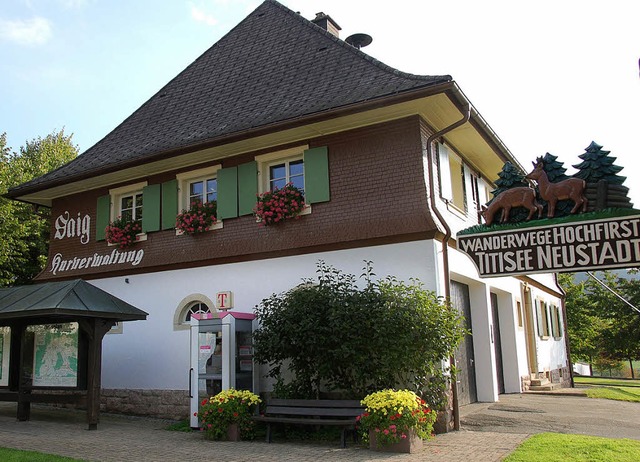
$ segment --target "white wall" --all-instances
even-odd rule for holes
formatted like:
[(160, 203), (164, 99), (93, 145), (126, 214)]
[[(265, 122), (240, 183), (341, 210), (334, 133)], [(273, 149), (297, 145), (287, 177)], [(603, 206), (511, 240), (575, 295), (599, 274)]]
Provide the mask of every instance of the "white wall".
[(391, 274), (402, 280), (417, 278), (430, 290), (436, 290), (434, 245), (431, 240), (263, 260), (172, 271), (118, 277), (91, 281), (95, 285), (149, 313), (146, 321), (124, 322), (123, 334), (107, 334), (103, 343), (103, 364), (102, 383), (105, 388), (166, 389), (187, 389), (189, 366), (189, 330), (173, 331), (173, 318), (180, 301), (190, 294), (201, 293), (214, 300), (216, 292), (227, 291), (234, 292), (234, 311), (251, 312), (260, 301), (274, 293), (288, 290), (301, 282), (303, 278), (315, 278), (317, 261), (321, 259), (347, 273), (361, 276), (365, 260), (373, 261), (373, 269), (379, 279)]

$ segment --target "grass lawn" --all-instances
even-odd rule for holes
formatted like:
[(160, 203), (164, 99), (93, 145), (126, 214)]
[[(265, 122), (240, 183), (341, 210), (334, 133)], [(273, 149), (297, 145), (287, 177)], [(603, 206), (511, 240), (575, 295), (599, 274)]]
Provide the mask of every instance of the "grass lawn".
[(613, 439), (581, 435), (544, 433), (534, 435), (521, 444), (512, 454), (505, 458), (504, 462), (606, 462), (614, 461), (619, 462), (636, 462), (640, 460), (640, 441), (625, 439)]
[(625, 379), (605, 378), (585, 376), (575, 376), (573, 381), (577, 384), (584, 385), (607, 386), (634, 387), (640, 387), (640, 379)]
[(25, 451), (0, 447), (0, 460), (4, 462), (81, 462), (80, 459), (67, 458), (33, 451)]
[(588, 397), (605, 399), (618, 400), (632, 402), (640, 402), (640, 380), (631, 380), (604, 378), (598, 378), (583, 376), (574, 378), (574, 382), (579, 385), (588, 386), (586, 393)]

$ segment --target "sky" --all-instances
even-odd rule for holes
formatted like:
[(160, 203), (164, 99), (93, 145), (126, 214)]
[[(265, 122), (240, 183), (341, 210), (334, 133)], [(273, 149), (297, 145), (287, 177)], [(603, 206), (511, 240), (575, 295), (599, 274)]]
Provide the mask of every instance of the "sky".
[[(373, 43), (361, 51), (401, 71), (422, 75), (451, 75), (478, 111), (525, 168), (547, 152), (557, 156), (569, 175), (592, 140), (609, 150), (622, 170), (632, 201), (640, 208), (640, 125), (640, 26), (640, 2), (633, 0), (538, 0), (533, 3), (509, 0), (396, 0), (390, 3), (367, 0), (281, 0), (284, 5), (312, 20), (318, 12), (329, 14), (340, 26), (342, 40), (355, 32), (372, 35)], [(251, 0), (1, 0), (0, 11), (0, 133), (6, 132), (8, 144), (16, 152), (26, 142), (64, 128), (83, 152), (106, 135), (262, 2)]]

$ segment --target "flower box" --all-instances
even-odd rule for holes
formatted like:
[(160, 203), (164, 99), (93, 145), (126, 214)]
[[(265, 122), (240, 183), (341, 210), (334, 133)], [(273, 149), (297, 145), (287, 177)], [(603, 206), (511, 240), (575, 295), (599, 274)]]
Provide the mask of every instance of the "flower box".
[(369, 440), (370, 448), (375, 450), (410, 453), (418, 451), (422, 448), (422, 440), (431, 437), (436, 416), (436, 412), (430, 409), (424, 401), (412, 391), (406, 390), (383, 390), (366, 396), (361, 402), (366, 407), (366, 411), (356, 418), (364, 440)]
[(287, 183), (283, 188), (270, 191), (258, 195), (257, 202), (254, 212), (259, 223), (264, 226), (275, 224), (288, 219), (298, 218), (307, 207), (304, 198), (303, 193), (291, 183)]
[(121, 217), (117, 217), (114, 221), (110, 222), (105, 229), (105, 239), (109, 245), (118, 245), (119, 249), (123, 249), (130, 246), (139, 240), (139, 236), (142, 232), (142, 226), (140, 221), (132, 221), (126, 220)]
[(373, 429), (369, 431), (369, 449), (382, 452), (413, 453), (420, 452), (423, 448), (423, 440), (416, 435), (415, 430), (411, 429), (407, 432), (406, 437), (402, 439), (398, 442), (384, 445), (382, 444), (379, 445), (376, 437), (376, 433)]
[(217, 210), (217, 202), (211, 201), (204, 203), (201, 201), (195, 201), (190, 204), (189, 210), (183, 210), (176, 218), (176, 234), (195, 234), (202, 233), (211, 229), (217, 224), (217, 220), (216, 216)]

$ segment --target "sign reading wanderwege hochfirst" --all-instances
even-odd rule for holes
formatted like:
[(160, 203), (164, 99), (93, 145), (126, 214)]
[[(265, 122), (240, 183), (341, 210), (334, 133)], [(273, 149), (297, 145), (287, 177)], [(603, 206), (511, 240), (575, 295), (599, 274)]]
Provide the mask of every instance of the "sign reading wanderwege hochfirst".
[(552, 273), (639, 267), (640, 263), (640, 210), (634, 210), (628, 196), (628, 188), (622, 185), (626, 178), (618, 175), (622, 168), (614, 164), (615, 158), (593, 141), (579, 157), (584, 161), (574, 167), (579, 171), (571, 177), (564, 174), (566, 170), (555, 156), (548, 153), (533, 162), (534, 168), (526, 177), (512, 164), (506, 163), (497, 180), (492, 200), (482, 207), (481, 215), (486, 223), (460, 231), (457, 235), (457, 247), (472, 259), (481, 277), (490, 277), (537, 273)]
[(458, 236), (458, 249), (468, 254), (474, 262), (481, 277), (488, 277), (532, 273), (569, 272), (608, 268), (626, 268), (640, 266), (640, 215), (594, 221), (588, 221), (504, 231), (469, 234)]

